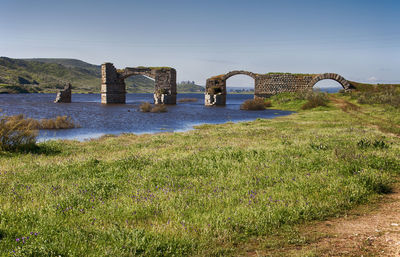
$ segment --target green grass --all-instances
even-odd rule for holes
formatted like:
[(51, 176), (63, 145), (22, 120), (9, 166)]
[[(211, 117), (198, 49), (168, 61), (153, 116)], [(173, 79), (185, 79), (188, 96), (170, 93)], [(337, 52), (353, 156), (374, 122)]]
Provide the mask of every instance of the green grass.
[[(400, 138), (380, 129), (374, 123), (383, 120), (389, 124), (398, 113), (398, 109), (388, 109), (384, 106), (361, 106), (362, 114), (354, 111), (345, 112), (331, 103), (329, 107), (320, 107), (271, 120), (261, 119), (251, 122), (232, 123), (198, 126), (196, 130), (183, 133), (167, 133), (152, 135), (133, 135), (109, 136), (85, 142), (55, 141), (38, 144), (41, 150), (29, 153), (0, 152), (0, 254), (21, 256), (180, 256), (189, 255), (212, 256), (238, 255), (247, 243), (260, 240), (265, 247), (274, 247), (273, 235), (283, 231), (294, 231), (296, 225), (312, 220), (321, 220), (339, 214), (360, 204), (364, 204), (377, 195), (390, 191), (390, 185), (398, 177), (400, 169)], [(281, 105), (293, 109), (301, 108), (303, 99), (292, 103), (282, 101)], [(291, 235), (287, 240), (287, 244), (299, 244), (301, 239)], [(276, 102), (292, 95), (285, 94), (271, 99)], [(375, 113), (385, 113), (379, 117)]]

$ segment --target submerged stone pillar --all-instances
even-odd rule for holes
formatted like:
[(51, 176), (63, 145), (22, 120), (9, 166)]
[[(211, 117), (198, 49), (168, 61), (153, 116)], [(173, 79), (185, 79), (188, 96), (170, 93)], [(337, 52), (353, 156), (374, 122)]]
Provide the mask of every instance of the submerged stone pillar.
[(226, 104), (226, 80), (218, 77), (212, 77), (214, 78), (207, 79), (206, 85), (205, 100), (205, 105), (208, 106), (225, 106)]
[(155, 87), (154, 100), (154, 104), (165, 104), (172, 105), (176, 104), (177, 87), (176, 80), (176, 70), (172, 68), (158, 68), (155, 72)]
[(120, 78), (120, 76), (116, 69), (112, 63), (104, 63), (101, 67), (102, 74), (101, 97), (101, 103), (106, 104), (124, 104), (126, 101), (126, 88), (125, 84), (124, 79)]
[(64, 88), (64, 89), (59, 91), (57, 94), (56, 101), (55, 99), (54, 103), (71, 103), (72, 86), (69, 82)]

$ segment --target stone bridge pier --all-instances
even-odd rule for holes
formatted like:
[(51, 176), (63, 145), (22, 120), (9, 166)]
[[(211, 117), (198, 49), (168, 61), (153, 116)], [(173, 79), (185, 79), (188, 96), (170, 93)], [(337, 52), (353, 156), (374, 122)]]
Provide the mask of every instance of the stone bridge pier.
[(101, 68), (102, 72), (101, 99), (101, 103), (106, 104), (121, 104), (126, 103), (126, 88), (125, 79), (131, 76), (138, 75), (143, 75), (155, 79), (154, 102), (156, 104), (176, 104), (177, 85), (176, 82), (176, 70), (169, 67), (143, 67), (127, 68), (119, 70), (116, 69), (112, 63), (104, 63)]
[(311, 90), (317, 82), (326, 79), (334, 80), (341, 84), (344, 90), (348, 91), (354, 88), (351, 83), (341, 76), (334, 73), (312, 74), (275, 73), (259, 74), (240, 70), (242, 71), (232, 71), (228, 73), (212, 77), (206, 80), (205, 105), (208, 106), (222, 106), (226, 105), (226, 96), (227, 92), (226, 87), (226, 80), (233, 76), (241, 74), (243, 75), (247, 75), (253, 78), (255, 82), (254, 98), (266, 98), (272, 95), (284, 92), (294, 92)]

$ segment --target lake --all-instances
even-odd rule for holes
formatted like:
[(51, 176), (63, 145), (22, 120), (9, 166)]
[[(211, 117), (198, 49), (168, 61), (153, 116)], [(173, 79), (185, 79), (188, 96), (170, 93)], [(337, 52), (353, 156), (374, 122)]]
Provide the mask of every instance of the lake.
[(107, 105), (100, 104), (100, 94), (72, 94), (72, 103), (67, 104), (63, 103), (53, 104), (56, 94), (5, 94), (0, 96), (0, 107), (6, 115), (24, 114), (28, 117), (37, 119), (46, 118), (53, 118), (66, 115), (71, 117), (82, 128), (59, 130), (43, 130), (39, 132), (39, 142), (51, 139), (71, 139), (82, 140), (94, 138), (107, 134), (136, 133), (134, 134), (185, 131), (191, 129), (196, 125), (203, 124), (216, 124), (228, 122), (249, 121), (259, 118), (273, 118), (289, 114), (293, 112), (277, 110), (249, 111), (240, 110), (240, 104), (246, 100), (254, 98), (252, 94), (231, 94), (227, 96), (227, 105), (223, 107), (204, 107), (204, 94), (178, 94), (177, 99), (188, 98), (197, 98), (197, 102), (178, 103), (174, 106), (168, 106), (168, 113), (144, 113), (139, 111), (139, 105), (143, 102), (153, 102), (153, 94), (127, 94), (127, 104)]

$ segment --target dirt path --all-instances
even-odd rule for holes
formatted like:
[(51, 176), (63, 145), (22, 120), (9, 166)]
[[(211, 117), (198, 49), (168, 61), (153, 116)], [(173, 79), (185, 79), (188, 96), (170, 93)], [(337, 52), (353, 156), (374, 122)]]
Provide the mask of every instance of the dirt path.
[(304, 242), (298, 245), (284, 245), (262, 250), (262, 245), (255, 243), (247, 247), (243, 256), (330, 256), (395, 256), (400, 257), (400, 183), (396, 183), (393, 188), (393, 192), (389, 194), (380, 196), (378, 200), (374, 203), (358, 207), (343, 217), (339, 218), (332, 218), (326, 221), (319, 221), (302, 225), (299, 229), (300, 238), (304, 238)]
[(393, 193), (383, 196), (379, 202), (371, 209), (361, 210), (357, 210), (352, 214), (342, 218), (332, 219), (328, 221), (317, 223), (307, 228), (307, 234), (324, 234), (324, 236), (304, 248), (310, 250), (314, 249), (316, 253), (322, 256), (400, 256), (400, 184), (396, 184)]
[(392, 133), (393, 131), (392, 130), (388, 131), (387, 127), (395, 127), (400, 128), (400, 125), (396, 124), (395, 124), (391, 121), (382, 118), (377, 116), (372, 116), (373, 118), (372, 120), (377, 120), (380, 122), (371, 122), (371, 118), (371, 114), (367, 115), (362, 109), (360, 106), (354, 104), (342, 99), (331, 96), (330, 99), (332, 103), (344, 111), (344, 112), (348, 113), (357, 119), (364, 123), (369, 124), (369, 126), (374, 127), (383, 132), (391, 136), (398, 137), (400, 137), (400, 133)]

